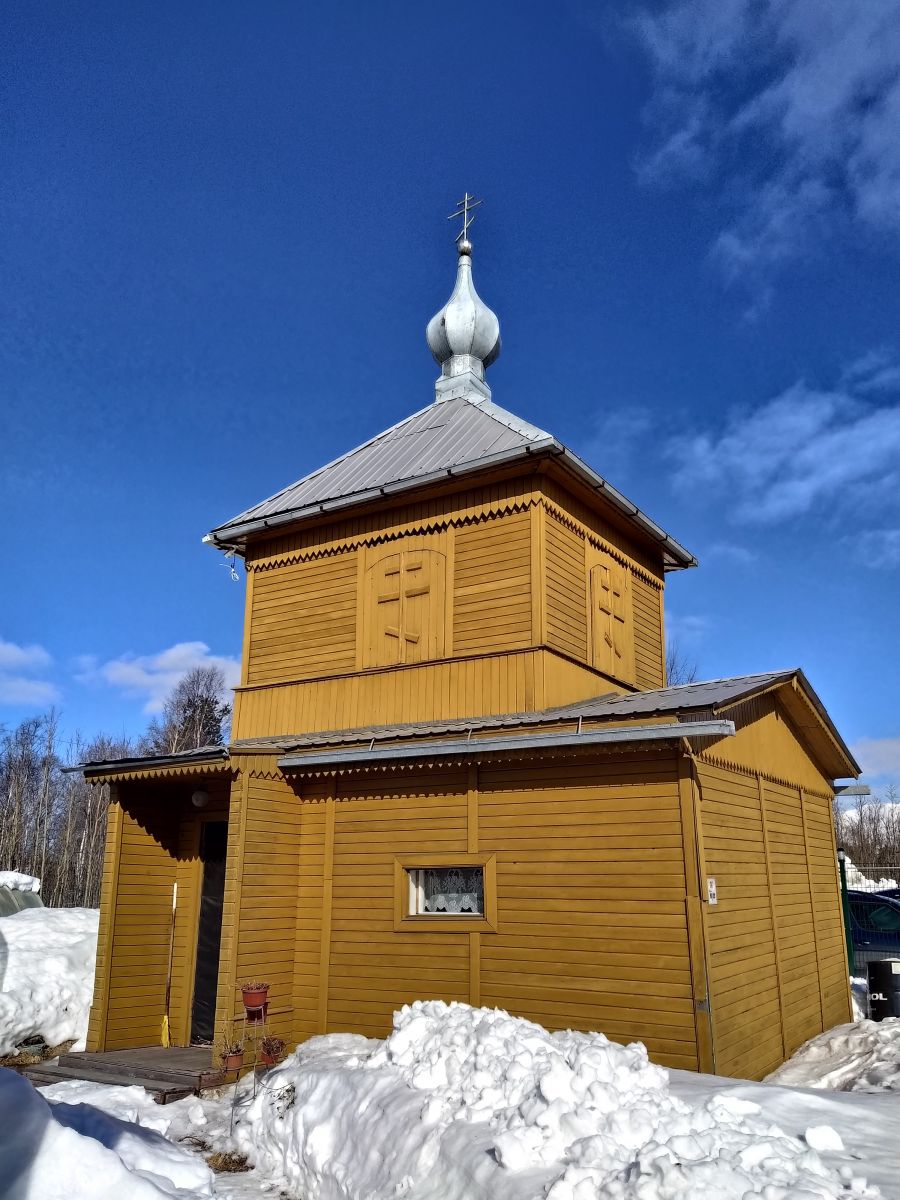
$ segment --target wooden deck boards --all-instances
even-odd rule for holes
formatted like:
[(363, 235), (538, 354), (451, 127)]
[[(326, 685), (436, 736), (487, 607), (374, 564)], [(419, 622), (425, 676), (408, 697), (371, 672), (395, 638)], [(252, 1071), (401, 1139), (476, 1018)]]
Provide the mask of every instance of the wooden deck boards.
[(104, 1052), (80, 1052), (61, 1055), (58, 1060), (23, 1068), (21, 1072), (37, 1086), (77, 1079), (100, 1083), (143, 1086), (161, 1104), (217, 1086), (226, 1081), (223, 1072), (214, 1066), (211, 1047), (141, 1047)]

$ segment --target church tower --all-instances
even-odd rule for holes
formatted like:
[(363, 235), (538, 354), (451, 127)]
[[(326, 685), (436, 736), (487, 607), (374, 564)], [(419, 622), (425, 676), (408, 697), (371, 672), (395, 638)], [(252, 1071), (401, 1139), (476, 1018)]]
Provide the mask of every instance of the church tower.
[(248, 582), (242, 677), (235, 699), (234, 738), (352, 728), (371, 724), (532, 712), (607, 693), (626, 693), (665, 685), (665, 658), (662, 597), (665, 572), (695, 565), (694, 558), (554, 436), (493, 403), (485, 373), (501, 352), (499, 320), (474, 289), (467, 195), (452, 295), (427, 325), (427, 343), (441, 369), (432, 404), (210, 532), (208, 542), (245, 558)]

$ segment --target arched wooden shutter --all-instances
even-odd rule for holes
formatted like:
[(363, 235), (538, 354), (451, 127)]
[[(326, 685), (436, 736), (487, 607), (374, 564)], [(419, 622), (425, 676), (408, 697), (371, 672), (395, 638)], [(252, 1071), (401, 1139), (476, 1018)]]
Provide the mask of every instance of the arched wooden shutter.
[(381, 558), (368, 571), (367, 603), (369, 614), (368, 665), (391, 665), (416, 662), (443, 656), (445, 633), (444, 593), (445, 557), (438, 552), (426, 550), (406, 550)]

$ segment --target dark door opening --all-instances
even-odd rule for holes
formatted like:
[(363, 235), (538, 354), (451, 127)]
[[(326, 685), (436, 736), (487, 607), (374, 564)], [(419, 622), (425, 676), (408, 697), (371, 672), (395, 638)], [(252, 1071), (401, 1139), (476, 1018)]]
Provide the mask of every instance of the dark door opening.
[(191, 1021), (191, 1044), (208, 1044), (213, 1043), (224, 893), (228, 823), (224, 821), (209, 821), (202, 825), (200, 852), (203, 868)]

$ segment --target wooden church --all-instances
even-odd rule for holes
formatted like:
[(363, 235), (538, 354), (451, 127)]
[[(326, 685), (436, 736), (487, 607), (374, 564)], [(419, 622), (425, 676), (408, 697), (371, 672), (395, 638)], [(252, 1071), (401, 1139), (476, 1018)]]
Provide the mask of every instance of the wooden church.
[(834, 780), (858, 774), (858, 766), (800, 670), (666, 687), (663, 594), (666, 573), (696, 566), (693, 556), (557, 439), (493, 403), (484, 373), (500, 352), (499, 323), (472, 285), (472, 246), (463, 234), (453, 295), (427, 327), (427, 341), (441, 369), (432, 404), (212, 531), (206, 541), (246, 561), (247, 588), (242, 667), (230, 744), (166, 757), (87, 764), (85, 777), (111, 786), (90, 1051), (160, 1045), (165, 1018), (173, 1044), (220, 1043), (248, 978), (270, 982), (268, 1026), (292, 1045), (314, 1034), (343, 1030), (383, 1037), (396, 1008), (419, 997), (503, 1007), (552, 1028), (598, 1030), (619, 1041), (641, 1040), (662, 1065), (760, 1078), (811, 1036), (851, 1016), (831, 813)]

